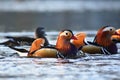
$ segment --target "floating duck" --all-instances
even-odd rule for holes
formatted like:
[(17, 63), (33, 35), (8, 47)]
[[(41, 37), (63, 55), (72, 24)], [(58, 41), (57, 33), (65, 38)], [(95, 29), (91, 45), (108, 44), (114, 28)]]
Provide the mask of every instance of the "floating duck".
[(78, 45), (79, 45), (78, 48), (80, 46), (81, 51), (85, 52), (83, 53), (96, 54), (113, 54), (117, 53), (117, 47), (115, 43), (111, 40), (112, 35), (115, 34), (115, 28), (110, 26), (105, 26), (99, 29), (93, 42), (89, 42), (88, 40), (87, 44), (85, 43), (84, 42), (85, 35), (83, 35), (82, 38), (79, 37), (80, 40), (76, 40), (79, 41), (76, 45), (75, 43), (73, 44), (77, 46)]
[(44, 38), (45, 40), (45, 45), (48, 45), (49, 43), (46, 37), (44, 36), (46, 35), (44, 30), (43, 29), (45, 28), (41, 27), (38, 27), (35, 31), (35, 38), (28, 37), (24, 36), (16, 37), (10, 36), (6, 36), (4, 37), (9, 39), (9, 40), (5, 42), (0, 43), (0, 45), (11, 46), (17, 46), (26, 45), (30, 46), (35, 39), (40, 38)]
[[(45, 47), (44, 49), (45, 39), (41, 38), (39, 38), (33, 41), (33, 42), (29, 51), (27, 51), (23, 49), (17, 49), (13, 47), (11, 47), (12, 49), (23, 52), (26, 51), (24, 52), (28, 52), (27, 56), (29, 57), (33, 57), (48, 58), (74, 58), (76, 55), (78, 51), (78, 49), (69, 41), (72, 39), (78, 39), (72, 34), (74, 33), (70, 30), (66, 30), (68, 29), (64, 30), (63, 30), (59, 33), (55, 47)], [(19, 54), (20, 56), (24, 54), (22, 53)], [(23, 55), (26, 56), (26, 55), (27, 54)]]
[(72, 31), (70, 30), (64, 30), (60, 32), (58, 36), (57, 42), (55, 47), (63, 56), (68, 57), (72, 57), (76, 56), (76, 55), (78, 51), (77, 47), (70, 42), (71, 39), (75, 40), (78, 39), (74, 36)]
[(118, 43), (120, 43), (120, 29), (117, 29), (116, 32), (112, 37), (112, 41)]

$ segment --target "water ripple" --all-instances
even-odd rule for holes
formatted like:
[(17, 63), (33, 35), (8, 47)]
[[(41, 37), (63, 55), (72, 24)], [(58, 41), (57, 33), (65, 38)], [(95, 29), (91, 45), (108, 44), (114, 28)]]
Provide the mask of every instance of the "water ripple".
[[(41, 80), (62, 80), (60, 79), (67, 80), (104, 80), (119, 80), (120, 78), (120, 67), (119, 69), (120, 63), (120, 54), (110, 55), (89, 55), (88, 53), (88, 56), (76, 59), (69, 59), (69, 62), (66, 63), (58, 62), (58, 60), (54, 58), (48, 59), (50, 58), (21, 58), (12, 50), (5, 46), (0, 46), (0, 79), (3, 80)], [(56, 35), (52, 37), (52, 32), (51, 35), (49, 33), (48, 37), (51, 41), (52, 42), (52, 39), (55, 39), (55, 38), (57, 34), (55, 32), (53, 35)], [(54, 44), (55, 42), (55, 40), (53, 42)]]

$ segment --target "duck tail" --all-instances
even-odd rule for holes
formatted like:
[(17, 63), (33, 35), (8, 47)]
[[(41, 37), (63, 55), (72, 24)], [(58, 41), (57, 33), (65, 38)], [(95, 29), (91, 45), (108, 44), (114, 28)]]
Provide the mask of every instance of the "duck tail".
[(19, 49), (12, 46), (7, 46), (10, 48), (16, 51), (17, 54), (21, 57), (27, 57), (28, 55), (28, 50), (24, 49)]
[(30, 52), (28, 50), (24, 49), (22, 49), (16, 48), (12, 46), (7, 46), (10, 48), (16, 51), (24, 53)]

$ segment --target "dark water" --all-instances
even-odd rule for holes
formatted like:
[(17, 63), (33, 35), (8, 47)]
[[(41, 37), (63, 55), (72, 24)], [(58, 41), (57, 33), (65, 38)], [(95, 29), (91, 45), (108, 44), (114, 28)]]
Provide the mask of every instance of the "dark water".
[[(50, 59), (46, 58), (21, 58), (16, 54), (14, 50), (12, 50), (9, 48), (4, 46), (0, 46), (0, 79), (3, 80), (62, 80), (60, 79), (65, 80), (120, 80), (120, 59), (120, 54), (110, 55), (95, 55), (97, 56), (88, 55), (88, 56), (76, 59), (69, 59), (70, 63), (59, 63), (57, 59), (53, 58)], [(8, 35), (19, 36), (23, 35), (28, 36), (32, 36), (34, 35), (33, 32), (20, 32), (22, 33), (16, 32), (11, 32), (7, 33), (0, 33), (0, 39), (1, 39), (0, 43), (8, 39), (3, 38), (3, 36)], [(50, 43), (55, 44), (56, 40), (56, 36), (58, 35), (58, 32), (47, 32), (48, 36), (47, 37), (50, 41)], [(87, 40), (92, 40), (96, 32), (97, 31), (86, 31), (89, 35), (87, 38)], [(118, 48), (120, 49), (120, 44), (118, 44)], [(22, 46), (25, 48), (28, 46)], [(73, 32), (76, 33), (76, 31)], [(120, 50), (119, 51), (120, 53)]]
[(1, 32), (18, 31), (24, 31), (24, 30), (28, 31), (32, 31), (39, 26), (45, 27), (45, 28), (47, 31), (58, 30), (58, 31), (65, 28), (73, 30), (96, 30), (100, 28), (102, 26), (110, 25), (115, 27), (118, 28), (119, 28), (120, 24), (120, 11), (96, 11), (98, 12), (92, 11), (79, 12), (69, 11), (65, 11), (63, 12), (0, 12), (0, 30)]
[(120, 0), (0, 0), (0, 30), (1, 32), (18, 31), (22, 31), (24, 30), (29, 31), (33, 31), (36, 27), (40, 26), (45, 27), (45, 28), (47, 31), (56, 30), (60, 30), (64, 28), (68, 28), (74, 30), (96, 30), (100, 28), (101, 26), (110, 25), (115, 26), (113, 27), (119, 28), (120, 24)]

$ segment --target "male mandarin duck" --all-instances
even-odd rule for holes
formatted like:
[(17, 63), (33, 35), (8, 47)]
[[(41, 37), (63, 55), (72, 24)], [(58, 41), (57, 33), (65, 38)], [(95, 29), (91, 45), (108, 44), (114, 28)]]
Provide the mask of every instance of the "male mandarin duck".
[[(42, 48), (41, 43), (43, 46), (45, 41), (44, 40), (40, 38), (35, 40), (32, 44), (32, 45), (28, 54), (28, 57), (34, 57), (49, 58), (55, 58), (59, 57), (64, 58), (65, 57), (66, 58), (70, 58), (76, 56), (78, 49), (69, 41), (72, 39), (76, 39), (76, 38), (73, 34), (71, 30), (62, 30), (59, 34), (57, 39), (56, 46), (53, 48), (54, 47), (50, 48), (51, 47), (47, 48)], [(38, 41), (40, 42), (37, 42)]]
[(78, 39), (74, 36), (72, 31), (70, 30), (64, 30), (60, 32), (58, 36), (57, 42), (55, 48), (62, 54), (67, 57), (72, 57), (76, 56), (76, 54), (78, 51), (77, 47), (70, 42), (71, 39), (75, 40)]
[(45, 40), (45, 45), (48, 45), (49, 43), (46, 37), (44, 36), (46, 35), (43, 27), (38, 27), (35, 31), (35, 38), (28, 37), (24, 36), (16, 37), (10, 36), (6, 36), (4, 37), (9, 39), (9, 40), (5, 42), (1, 43), (0, 44), (0, 45), (11, 46), (17, 46), (26, 45), (30, 46), (35, 39), (40, 38), (44, 38)]
[(115, 33), (112, 37), (112, 41), (119, 43), (120, 41), (120, 29), (117, 29)]
[(105, 26), (99, 29), (93, 42), (88, 42), (91, 44), (83, 46), (81, 50), (86, 53), (94, 54), (98, 53), (103, 54), (116, 54), (117, 52), (117, 47), (115, 43), (111, 40), (112, 35), (116, 34), (115, 33), (115, 28), (110, 26)]

